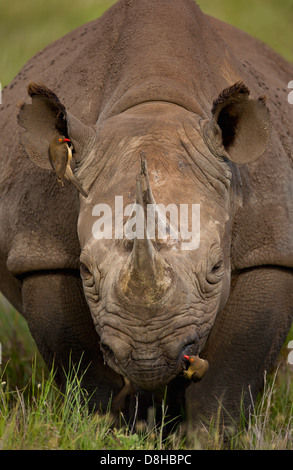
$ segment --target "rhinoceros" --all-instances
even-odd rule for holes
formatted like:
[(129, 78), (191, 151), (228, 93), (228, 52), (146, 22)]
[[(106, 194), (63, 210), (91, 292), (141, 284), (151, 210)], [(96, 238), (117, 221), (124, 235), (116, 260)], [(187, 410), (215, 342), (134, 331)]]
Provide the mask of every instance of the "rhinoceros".
[[(264, 44), (235, 28), (203, 14), (193, 0), (120, 0), (100, 18), (76, 29), (47, 47), (30, 60), (4, 90), (1, 108), (0, 284), (2, 293), (26, 319), (39, 350), (49, 367), (55, 362), (57, 383), (63, 387), (70, 362), (77, 363), (84, 372), (83, 384), (96, 408), (106, 410), (110, 399), (117, 409), (131, 408), (135, 399), (143, 411), (153, 399), (160, 401), (167, 387), (168, 414), (176, 416), (182, 409), (191, 424), (213, 415), (220, 406), (233, 419), (238, 419), (241, 407), (248, 410), (262, 386), (264, 374), (274, 363), (291, 326), (293, 310), (293, 108), (288, 99), (288, 83), (293, 77), (293, 66)], [(64, 162), (69, 165), (83, 190), (81, 195), (69, 180), (57, 178), (50, 161), (50, 145), (65, 140), (67, 151)]]

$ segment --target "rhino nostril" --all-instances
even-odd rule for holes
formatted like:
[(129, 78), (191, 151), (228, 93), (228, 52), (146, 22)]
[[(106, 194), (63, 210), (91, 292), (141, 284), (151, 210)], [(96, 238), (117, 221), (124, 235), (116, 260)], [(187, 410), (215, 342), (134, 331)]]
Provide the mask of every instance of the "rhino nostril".
[(108, 345), (104, 343), (100, 343), (100, 347), (103, 354), (105, 360), (111, 360), (117, 362), (118, 362), (113, 351), (112, 350)]
[(185, 356), (190, 356), (197, 355), (199, 347), (198, 346), (198, 341), (195, 341), (195, 342), (185, 345), (182, 349), (178, 359), (179, 361), (180, 362), (185, 363), (186, 361)]

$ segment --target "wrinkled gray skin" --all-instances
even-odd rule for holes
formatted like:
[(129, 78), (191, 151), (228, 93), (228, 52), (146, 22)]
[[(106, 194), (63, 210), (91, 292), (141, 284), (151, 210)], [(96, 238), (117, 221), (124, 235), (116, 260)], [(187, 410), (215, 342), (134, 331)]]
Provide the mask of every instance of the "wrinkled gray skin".
[[(216, 411), (220, 401), (231, 417), (237, 419), (242, 391), (246, 410), (261, 387), (264, 370), (271, 367), (291, 326), (293, 299), (293, 197), (292, 159), (293, 139), (293, 107), (287, 101), (287, 84), (293, 77), (293, 67), (263, 44), (232, 27), (204, 15), (192, 0), (121, 0), (100, 19), (79, 28), (48, 47), (28, 62), (4, 92), (0, 113), (0, 192), (0, 290), (25, 317), (42, 355), (50, 367), (54, 357), (58, 370), (57, 381), (62, 386), (70, 352), (75, 363), (82, 357), (83, 367), (91, 363), (83, 384), (93, 395), (92, 402), (105, 409), (111, 396), (115, 399), (123, 386), (125, 377), (139, 396), (142, 410), (152, 393), (158, 398), (168, 384), (169, 413), (178, 414), (184, 403), (191, 423)], [(123, 196), (125, 204), (155, 201), (162, 204), (200, 204), (200, 246), (193, 251), (182, 250), (181, 240), (95, 240), (92, 233), (94, 204), (107, 203), (114, 209), (115, 195)], [(89, 197), (83, 198), (69, 182), (59, 185), (48, 161), (48, 148), (51, 140), (62, 134), (70, 138), (74, 149), (75, 173)], [(183, 354), (198, 354), (209, 361), (209, 370), (199, 383), (191, 383), (182, 377)], [(49, 88), (36, 87), (29, 98), (26, 89), (31, 80)]]

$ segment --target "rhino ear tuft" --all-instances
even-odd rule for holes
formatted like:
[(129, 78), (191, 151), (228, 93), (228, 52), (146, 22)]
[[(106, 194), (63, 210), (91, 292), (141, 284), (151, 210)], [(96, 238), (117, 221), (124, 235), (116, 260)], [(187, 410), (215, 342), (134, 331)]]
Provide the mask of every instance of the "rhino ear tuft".
[(52, 169), (49, 159), (49, 146), (52, 140), (59, 137), (64, 136), (71, 140), (75, 151), (74, 156), (77, 161), (83, 148), (84, 139), (88, 138), (90, 133), (94, 133), (93, 129), (83, 124), (74, 116), (66, 111), (65, 107), (54, 92), (41, 83), (39, 84), (31, 82), (28, 87), (28, 93), (32, 100), (31, 104), (22, 103), (19, 108), (18, 118), (18, 122), (21, 128), (21, 142), (26, 152), (34, 163), (38, 166), (44, 169)]
[(266, 100), (263, 95), (258, 100), (249, 99), (250, 90), (241, 82), (237, 82), (232, 86), (224, 90), (214, 102), (212, 109), (212, 119), (204, 126), (204, 137), (207, 144), (211, 151), (218, 156), (225, 156), (234, 163), (242, 164), (251, 163), (260, 158), (265, 151), (269, 141), (271, 125), (269, 111), (265, 104)]

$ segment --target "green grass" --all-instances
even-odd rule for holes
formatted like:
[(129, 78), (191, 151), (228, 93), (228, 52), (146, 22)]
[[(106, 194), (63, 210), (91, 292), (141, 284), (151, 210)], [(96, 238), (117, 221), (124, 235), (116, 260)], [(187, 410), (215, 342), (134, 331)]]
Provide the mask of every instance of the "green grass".
[[(114, 425), (110, 412), (103, 415), (89, 412), (87, 404), (88, 398), (80, 383), (80, 379), (73, 369), (68, 376), (66, 393), (61, 393), (55, 386), (53, 372), (47, 370), (30, 335), (25, 320), (6, 302), (2, 300), (0, 307), (0, 342), (2, 346), (2, 364), (0, 368), (0, 449), (13, 449), (92, 450), (188, 450), (192, 449), (219, 450), (225, 448), (236, 450), (293, 449), (293, 367), (287, 364), (287, 352), (286, 343), (293, 338), (292, 328), (280, 355), (278, 368), (266, 377), (265, 386), (245, 427), (233, 429), (228, 440), (224, 440), (224, 435), (217, 419), (202, 426), (198, 431), (187, 438), (181, 428), (166, 436), (162, 425), (156, 425), (150, 429), (140, 425), (136, 427), (131, 423), (125, 423), (121, 417), (122, 427)], [(162, 403), (165, 424), (169, 422), (168, 411)]]
[(35, 54), (53, 41), (61, 37), (70, 31), (81, 25), (98, 17), (109, 7), (115, 3), (115, 0), (75, 0), (74, 2), (70, 0), (28, 0), (24, 2), (21, 0), (16, 0), (12, 2), (8, 0), (1, 0), (0, 9), (0, 80), (3, 86), (9, 83), (14, 77), (25, 63)]
[[(293, 0), (284, 0), (280, 1), (274, 0), (239, 0), (235, 1), (231, 0), (196, 0), (204, 12), (231, 24), (259, 39), (266, 43), (293, 63)], [(241, 44), (239, 44), (239, 56), (241, 56)]]

